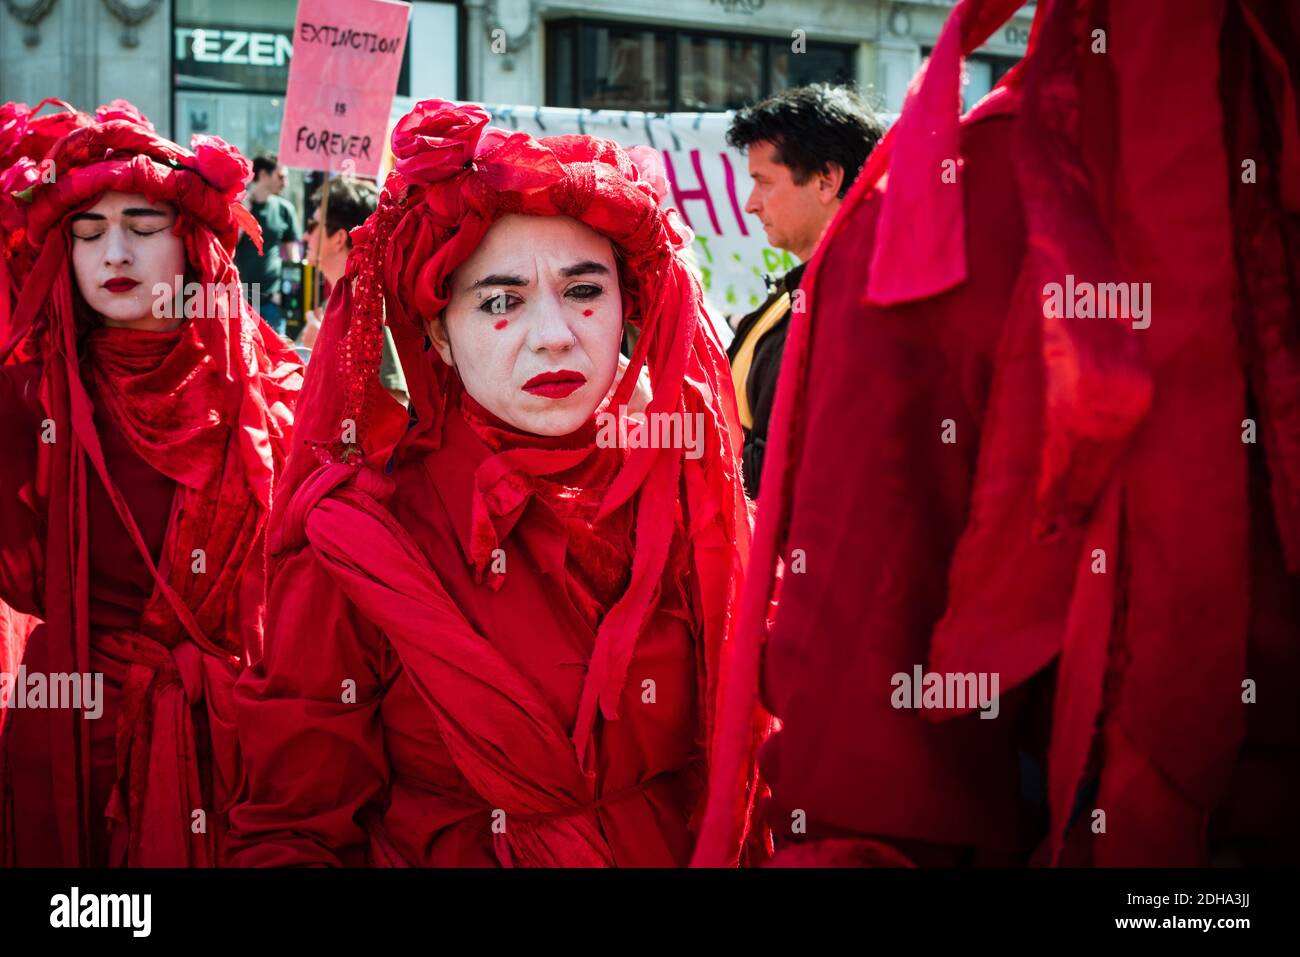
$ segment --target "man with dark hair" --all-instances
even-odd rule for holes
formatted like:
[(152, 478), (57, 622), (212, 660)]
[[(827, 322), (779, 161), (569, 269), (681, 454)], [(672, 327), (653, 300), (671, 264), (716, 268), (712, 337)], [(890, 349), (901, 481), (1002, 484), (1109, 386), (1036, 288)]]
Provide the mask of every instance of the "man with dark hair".
[[(324, 230), (320, 228), (320, 201), (318, 192), (307, 228), (307, 261), (319, 269), (331, 288), (342, 279), (352, 247), (350, 231), (363, 223), (376, 210), (379, 190), (372, 181), (345, 176), (329, 181)], [(405, 405), (407, 401), (407, 386), (391, 334), (385, 326), (380, 373), (381, 384), (399, 401)], [(323, 307), (309, 314), (297, 344), (308, 350), (312, 349), (325, 311)]]
[(378, 188), (372, 181), (345, 176), (330, 180), (329, 184), (324, 235), (320, 233), (320, 190), (312, 199), (313, 208), (307, 226), (307, 261), (321, 270), (331, 287), (342, 277), (351, 247), (350, 230), (362, 224), (376, 208), (378, 197)]
[[(292, 204), (279, 195), (286, 186), (285, 173), (274, 154), (262, 153), (253, 159), (253, 178), (246, 191), (244, 203), (262, 228), (263, 247), (261, 253), (247, 235), (241, 235), (234, 258), (248, 296), (256, 304), (260, 314), (270, 326), (283, 335), (285, 330), (285, 321), (280, 308), (281, 263), (283, 254), (294, 255), (294, 246), (300, 239), (296, 212)], [(252, 298), (255, 289), (258, 297)]]
[(806, 263), (867, 157), (885, 131), (881, 123), (855, 91), (846, 87), (817, 84), (789, 90), (737, 112), (726, 137), (730, 145), (747, 153), (749, 171), (754, 185), (744, 209), (760, 218), (771, 246), (791, 252), (802, 262), (780, 279), (760, 308), (740, 319), (729, 353), (742, 425), (745, 433), (743, 462), (747, 492), (757, 498), (768, 427), (792, 304)]

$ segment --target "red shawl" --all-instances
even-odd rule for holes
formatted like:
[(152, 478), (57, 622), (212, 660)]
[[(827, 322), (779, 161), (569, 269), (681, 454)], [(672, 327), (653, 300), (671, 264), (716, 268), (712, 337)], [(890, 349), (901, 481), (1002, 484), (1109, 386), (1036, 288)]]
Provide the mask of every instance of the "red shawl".
[[(141, 865), (213, 864), (226, 810), (237, 794), (239, 769), (228, 696), (238, 667), (260, 651), (265, 584), (262, 538), (302, 371), (292, 351), (239, 299), (236, 313), (213, 285), (239, 282), (231, 257), (240, 227), (257, 236), (256, 224), (238, 202), (251, 168), (244, 158), (216, 137), (195, 137), (195, 153), (163, 139), (127, 104), (119, 103), (58, 141), (47, 153), (56, 173), (51, 183), (37, 183), (25, 197), (26, 239), (34, 259), (19, 293), (13, 334), (0, 351), (0, 362), (21, 342), (32, 344), (43, 359), (40, 402), (59, 430), (60, 441), (40, 447), (36, 502), (47, 523), (44, 578), (51, 665), (62, 672), (88, 672), (91, 642), (129, 662), (118, 729), (118, 784), (108, 812), (119, 824), (114, 862)], [(72, 284), (66, 216), (90, 206), (112, 189), (175, 204), (191, 276), (205, 291), (196, 316), (173, 333), (149, 333), (96, 327), (81, 314)], [(93, 468), (157, 584), (137, 630), (91, 635), (88, 614), (86, 476)], [(156, 566), (120, 492), (108, 474), (84, 375), (136, 454), (178, 485), (161, 561)], [(92, 810), (86, 797), (89, 740), (72, 725), (53, 743), (57, 793), (68, 796), (58, 821), (71, 866), (85, 861)], [(213, 763), (210, 781), (198, 778), (193, 707), (205, 707)], [(206, 835), (192, 833), (190, 814), (205, 808), (210, 822)]]
[[(374, 215), (355, 232), (347, 279), (335, 289), (311, 367), (282, 504), (273, 518), (272, 554), (300, 543), (303, 527), (320, 553), (331, 555), (373, 521), (376, 507), (357, 505), (357, 488), (332, 493), (328, 510), (314, 504), (356, 470), (411, 459), (439, 445), (455, 375), (426, 350), (421, 319), (438, 315), (449, 300), (448, 280), (502, 214), (569, 215), (607, 237), (620, 249), (625, 316), (640, 332), (635, 351), (609, 406), (628, 405), (640, 369), (648, 368), (654, 394), (646, 412), (701, 413), (707, 425), (705, 454), (695, 461), (672, 449), (634, 449), (609, 473), (607, 454), (593, 442), (507, 443), (476, 472), (473, 539), (475, 564), (484, 567), (500, 531), (534, 494), (550, 494), (565, 482), (598, 481), (596, 523), (630, 505), (635, 513), (631, 579), (600, 623), (571, 742), (561, 733), (568, 756), (555, 751), (554, 728), (536, 766), (503, 770), (498, 761), (518, 761), (522, 755), (499, 753), (481, 738), (506, 731), (477, 727), (467, 705), (439, 718), (450, 741), (458, 741), (457, 760), (468, 779), (495, 795), (497, 779), (514, 782), (505, 799), (523, 812), (543, 809), (541, 767), (550, 767), (544, 777), (580, 775), (557, 791), (579, 800), (594, 757), (592, 731), (598, 712), (613, 721), (634, 646), (658, 597), (675, 531), (685, 530), (700, 581), (706, 732), (712, 736), (714, 688), (747, 555), (749, 526), (736, 452), (740, 445), (733, 394), (723, 351), (703, 313), (701, 292), (678, 254), (689, 235), (674, 212), (660, 209), (652, 181), (629, 153), (610, 141), (578, 136), (541, 139), (488, 127), (485, 111), (434, 100), (422, 102), (395, 127), (392, 146), (397, 160)], [(377, 387), (383, 322), (392, 330), (411, 392), (411, 419)], [(396, 540), (390, 547), (366, 546), (363, 581), (389, 581), (399, 570), (382, 563), (412, 549)], [(451, 603), (434, 575), (420, 570), (417, 618)], [(376, 621), (395, 617), (359, 586), (354, 600)], [(441, 686), (429, 699), (438, 711), (457, 701), (456, 692)], [(533, 845), (513, 848), (523, 860), (545, 861), (552, 852)], [(344, 444), (339, 423), (357, 425), (357, 444)], [(487, 646), (462, 622), (466, 640)], [(520, 787), (533, 796), (520, 808)], [(377, 491), (383, 483), (367, 479), (364, 487)], [(575, 824), (555, 822), (561, 832)]]

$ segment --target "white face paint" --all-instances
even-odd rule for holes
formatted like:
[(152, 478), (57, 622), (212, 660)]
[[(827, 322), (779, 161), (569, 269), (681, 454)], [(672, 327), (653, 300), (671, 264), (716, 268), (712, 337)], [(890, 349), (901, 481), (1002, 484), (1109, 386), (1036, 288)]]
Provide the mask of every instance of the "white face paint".
[(113, 191), (105, 194), (92, 208), (71, 217), (72, 264), (79, 291), (88, 305), (101, 317), (105, 325), (147, 330), (176, 329), (182, 318), (156, 317), (154, 308), (155, 286), (164, 285), (170, 290), (185, 272), (186, 262), (183, 240), (173, 232), (178, 213), (170, 204), (152, 202), (144, 196)]
[(612, 242), (572, 218), (507, 215), (493, 225), (476, 251), (451, 278), (452, 297), (442, 317), (429, 322), (429, 334), (441, 358), (458, 371), (469, 395), (494, 415), (523, 432), (553, 436), (570, 434), (588, 421), (607, 394), (618, 371), (623, 322), (621, 292)]

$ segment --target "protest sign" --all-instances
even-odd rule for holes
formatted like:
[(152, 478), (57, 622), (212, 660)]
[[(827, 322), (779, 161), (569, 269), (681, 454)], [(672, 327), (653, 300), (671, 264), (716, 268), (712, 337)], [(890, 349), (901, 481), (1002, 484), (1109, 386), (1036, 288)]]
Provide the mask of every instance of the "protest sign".
[(391, 105), (399, 76), (407, 34), (411, 4), (394, 0), (316, 0), (299, 5), (293, 38), (293, 48), (279, 150), (282, 165), (372, 177), (379, 175)]

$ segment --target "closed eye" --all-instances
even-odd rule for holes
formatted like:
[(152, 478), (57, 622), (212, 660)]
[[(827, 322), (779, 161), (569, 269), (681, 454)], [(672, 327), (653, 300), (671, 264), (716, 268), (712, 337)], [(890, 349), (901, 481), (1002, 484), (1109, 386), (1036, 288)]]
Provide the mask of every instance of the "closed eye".
[[(73, 235), (75, 239), (86, 241), (92, 241), (102, 237), (106, 234), (107, 230), (105, 229), (90, 233), (84, 233), (79, 232), (74, 229)], [(138, 236), (145, 237), (151, 236), (166, 231), (169, 227), (164, 226), (156, 229), (143, 229), (133, 228), (131, 231)]]

